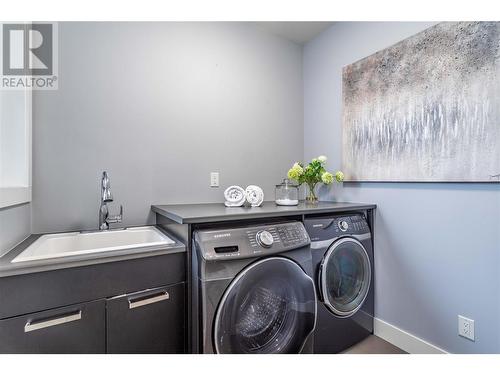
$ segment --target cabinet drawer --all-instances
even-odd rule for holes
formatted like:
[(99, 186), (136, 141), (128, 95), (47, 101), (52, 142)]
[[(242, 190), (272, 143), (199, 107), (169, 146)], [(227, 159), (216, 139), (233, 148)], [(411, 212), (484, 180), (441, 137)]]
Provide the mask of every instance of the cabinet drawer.
[(92, 302), (64, 307), (7, 319), (0, 320), (0, 353), (105, 353), (105, 299)]
[(0, 318), (8, 318), (30, 313), (79, 303), (83, 301), (92, 301), (145, 289), (158, 287), (185, 281), (185, 252), (175, 253), (107, 263), (35, 273), (24, 274), (0, 278)]
[(116, 297), (107, 300), (106, 314), (107, 328), (107, 353), (184, 353), (185, 320), (184, 313), (185, 297), (184, 282), (175, 285), (152, 289)]

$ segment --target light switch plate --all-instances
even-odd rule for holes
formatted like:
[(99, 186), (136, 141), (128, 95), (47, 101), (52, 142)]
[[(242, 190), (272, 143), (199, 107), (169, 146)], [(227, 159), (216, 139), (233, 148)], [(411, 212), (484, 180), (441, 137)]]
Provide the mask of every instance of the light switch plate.
[(475, 341), (474, 322), (474, 320), (465, 317), (460, 315), (458, 315), (458, 335), (466, 338), (472, 341)]
[(219, 173), (217, 172), (211, 172), (210, 175), (210, 186), (213, 187), (219, 187)]

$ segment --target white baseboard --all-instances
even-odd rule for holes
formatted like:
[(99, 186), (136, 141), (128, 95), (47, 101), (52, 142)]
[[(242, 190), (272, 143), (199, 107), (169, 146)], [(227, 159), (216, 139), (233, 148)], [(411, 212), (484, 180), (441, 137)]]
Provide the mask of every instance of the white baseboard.
[(374, 334), (407, 352), (411, 354), (447, 354), (448, 352), (409, 333), (376, 317), (374, 320)]

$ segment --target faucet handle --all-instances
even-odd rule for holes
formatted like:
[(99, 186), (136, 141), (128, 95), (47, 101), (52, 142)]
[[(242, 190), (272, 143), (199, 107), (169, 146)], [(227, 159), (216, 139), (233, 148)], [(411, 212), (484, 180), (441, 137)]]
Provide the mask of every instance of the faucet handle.
[(119, 215), (109, 216), (108, 217), (106, 220), (107, 223), (118, 223), (122, 222), (123, 214), (123, 205), (120, 205), (120, 211)]

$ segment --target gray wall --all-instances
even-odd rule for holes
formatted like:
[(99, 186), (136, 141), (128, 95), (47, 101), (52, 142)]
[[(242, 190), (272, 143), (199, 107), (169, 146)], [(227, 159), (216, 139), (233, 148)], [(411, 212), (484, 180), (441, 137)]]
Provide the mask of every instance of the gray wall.
[(30, 203), (6, 208), (0, 208), (0, 257), (27, 237), (31, 232), (31, 208)]
[[(303, 156), (302, 50), (300, 46), (246, 24), (236, 23), (59, 23), (59, 89), (55, 91), (36, 91), (34, 97), (33, 232), (96, 228), (99, 199), (99, 178), (102, 170), (109, 171), (115, 202), (114, 210), (118, 210), (117, 204), (124, 204), (125, 225), (151, 223), (150, 205), (189, 202), (222, 202), (224, 188), (232, 184), (256, 184), (262, 186), (268, 199), (274, 199), (274, 186), (292, 163)], [(210, 171), (220, 171), (220, 188), (209, 188)]]
[[(374, 202), (378, 205), (376, 228), (375, 266), (376, 270), (376, 313), (377, 317), (449, 351), (459, 353), (500, 352), (500, 325), (498, 319), (500, 315), (500, 185), (475, 184), (403, 183), (351, 183), (320, 191), (322, 200)], [(304, 47), (304, 116), (305, 160), (323, 153), (330, 157), (329, 167), (340, 168), (341, 154), (341, 71), (342, 67), (429, 27), (432, 23), (337, 23)], [(475, 319), (476, 342), (469, 341), (457, 335), (457, 313)]]

